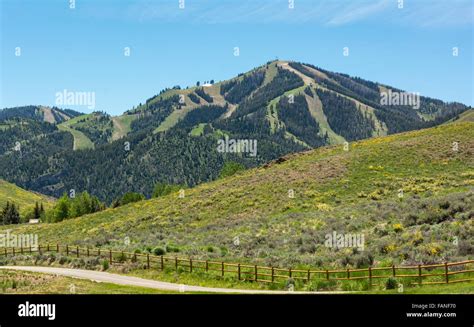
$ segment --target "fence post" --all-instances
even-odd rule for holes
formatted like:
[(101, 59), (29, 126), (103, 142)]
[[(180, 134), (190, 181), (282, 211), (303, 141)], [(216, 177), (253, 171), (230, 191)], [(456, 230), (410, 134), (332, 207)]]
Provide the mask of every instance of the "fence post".
[(15, 249), (16, 248), (12, 247), (12, 254), (15, 255)]
[(57, 244), (56, 247), (57, 253), (59, 253), (59, 244)]
[(79, 252), (79, 248), (77, 245), (76, 249), (77, 251), (77, 256), (79, 259), (80, 253)]
[(30, 244), (29, 248), (29, 252), (32, 253), (32, 248)]
[(292, 269), (290, 268), (288, 269), (289, 273), (289, 278), (292, 278)]
[(192, 273), (193, 266), (192, 265), (192, 260), (190, 257), (189, 261), (190, 267), (190, 273)]
[(421, 265), (418, 265), (418, 269), (419, 283), (421, 286), (422, 282), (421, 269)]
[(41, 245), (38, 245), (38, 252), (41, 256)]
[(66, 246), (66, 256), (70, 255), (69, 254), (69, 249), (67, 244)]
[(329, 272), (330, 271), (326, 270), (326, 279), (329, 280)]
[(150, 269), (150, 258), (148, 252), (147, 255), (147, 269)]
[(350, 271), (348, 267), (347, 270), (347, 279), (350, 280)]
[(240, 262), (238, 265), (238, 279), (240, 282), (241, 278), (241, 271)]
[(448, 264), (446, 261), (445, 264), (445, 275), (446, 283), (449, 283), (448, 266)]
[(258, 277), (258, 267), (259, 266), (255, 265), (255, 279), (253, 280), (257, 281)]
[(48, 242), (47, 247), (47, 252), (49, 252), (50, 251), (50, 247)]
[(109, 250), (109, 259), (111, 266), (113, 261), (112, 255), (112, 252), (110, 248)]
[(273, 283), (274, 281), (274, 267), (272, 267), (271, 270), (271, 279)]
[(87, 255), (89, 258), (90, 255), (89, 246), (87, 246)]
[(175, 269), (177, 272), (178, 268), (178, 259), (179, 258), (175, 257)]
[(372, 267), (370, 266), (368, 267), (369, 279), (369, 288), (372, 288)]
[(395, 265), (392, 265), (392, 274), (394, 278), (396, 275), (396, 269)]
[(161, 270), (164, 270), (164, 259), (162, 254), (160, 259), (161, 265)]
[(21, 243), (20, 250), (21, 254), (23, 254), (23, 247)]
[(101, 254), (101, 250), (99, 247), (98, 249), (98, 254), (99, 258)]
[(206, 272), (208, 272), (208, 260), (206, 260), (205, 265)]
[(224, 274), (224, 262), (221, 262), (221, 275), (223, 278)]
[(307, 281), (310, 282), (311, 277), (310, 273), (311, 275), (310, 269), (308, 269), (307, 276)]

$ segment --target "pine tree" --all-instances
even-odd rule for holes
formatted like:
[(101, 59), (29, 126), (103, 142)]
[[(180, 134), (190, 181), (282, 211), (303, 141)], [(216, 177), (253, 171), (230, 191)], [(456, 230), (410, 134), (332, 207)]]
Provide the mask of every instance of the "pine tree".
[(35, 206), (33, 214), (34, 218), (35, 219), (39, 219), (41, 215), (41, 210), (38, 204), (38, 202), (35, 202)]
[(10, 207), (10, 212), (9, 217), (10, 215), (10, 223), (13, 224), (19, 224), (20, 222), (20, 215), (17, 207), (12, 202), (12, 204)]
[(8, 200), (5, 206), (0, 214), (0, 222), (3, 224), (7, 224), (7, 215), (10, 209), (10, 204)]
[(20, 220), (20, 216), (17, 208), (14, 203), (10, 204), (7, 200), (7, 203), (3, 210), (1, 214), (2, 218), (2, 221), (4, 225), (13, 224), (19, 224)]

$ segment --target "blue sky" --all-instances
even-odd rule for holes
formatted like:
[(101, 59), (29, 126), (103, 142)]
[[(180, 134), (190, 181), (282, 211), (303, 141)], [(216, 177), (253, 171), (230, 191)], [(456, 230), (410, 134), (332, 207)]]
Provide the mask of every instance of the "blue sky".
[[(0, 108), (32, 104), (55, 105), (55, 94), (64, 90), (73, 91), (95, 92), (96, 108), (117, 115), (144, 101), (165, 87), (194, 85), (198, 81), (227, 79), (277, 58), (307, 62), (329, 70), (350, 74), (447, 101), (457, 101), (470, 105), (474, 105), (473, 74), (473, 0), (404, 0), (400, 9), (398, 0), (330, 0), (324, 1), (294, 0), (294, 9), (289, 9), (289, 0), (185, 0), (183, 10), (178, 0), (131, 1), (75, 0), (75, 9), (70, 9), (69, 0), (1, 0), (1, 80)], [(89, 108), (68, 106), (84, 112), (91, 112)], [(452, 56), (453, 47), (459, 47), (459, 56)], [(349, 47), (349, 57), (343, 56), (343, 47)], [(130, 47), (130, 56), (124, 56), (124, 47)], [(234, 47), (240, 47), (240, 56), (234, 56)], [(16, 47), (21, 48), (21, 56), (16, 56)]]

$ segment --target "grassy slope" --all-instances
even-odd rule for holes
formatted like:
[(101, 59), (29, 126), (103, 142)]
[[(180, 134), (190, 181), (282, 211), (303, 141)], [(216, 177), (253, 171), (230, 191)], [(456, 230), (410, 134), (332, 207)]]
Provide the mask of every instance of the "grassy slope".
[(137, 115), (122, 115), (120, 116), (112, 117), (114, 128), (112, 136), (112, 140), (116, 140), (121, 138), (127, 135), (131, 130), (131, 124), (137, 117)]
[[(156, 102), (160, 97), (165, 98), (178, 94), (179, 95), (184, 95), (185, 105), (180, 109), (176, 109), (153, 131), (156, 133), (165, 131), (173, 127), (191, 111), (195, 108), (206, 105), (210, 105), (204, 99), (198, 96), (200, 100), (199, 104), (194, 103), (189, 97), (189, 94), (193, 93), (198, 87), (191, 87), (186, 89), (176, 90), (172, 89), (167, 91), (163, 94), (155, 99), (151, 100), (149, 104)], [(213, 101), (212, 105), (224, 106), (227, 104), (232, 108), (231, 109), (236, 107), (228, 103), (220, 93), (220, 89), (221, 81), (210, 86), (203, 87), (204, 92), (208, 94), (213, 97)]]
[[(365, 233), (367, 247), (375, 247), (381, 238), (374, 231), (385, 228), (395, 248), (411, 242), (413, 237), (419, 230), (419, 226), (405, 226), (402, 234), (394, 234), (390, 227), (417, 203), (415, 197), (440, 197), (472, 189), (474, 172), (474, 123), (459, 123), (428, 129), (351, 143), (349, 151), (344, 151), (341, 146), (326, 147), (290, 156), (290, 161), (246, 171), (236, 176), (204, 184), (186, 191), (186, 197), (180, 200), (176, 194), (132, 204), (56, 224), (13, 227), (18, 232), (36, 232), (43, 242), (51, 242), (105, 245), (124, 248), (123, 240), (128, 236), (132, 242), (129, 249), (145, 245), (155, 246), (170, 243), (178, 245), (184, 254), (211, 258), (223, 256), (227, 260), (245, 260), (262, 263), (317, 265), (318, 256), (328, 260), (321, 263), (325, 266), (347, 251), (334, 252), (320, 245), (324, 240), (314, 241), (319, 232), (329, 227), (333, 230)], [(440, 243), (441, 251), (448, 251), (450, 246), (435, 238), (443, 230), (469, 230), (472, 226), (472, 219), (466, 221), (454, 219), (434, 226), (434, 230), (422, 245), (429, 247), (435, 241)], [(373, 253), (378, 261), (390, 256), (394, 261), (399, 255)], [(397, 195), (400, 188), (404, 190), (406, 202), (399, 202)], [(459, 141), (459, 152), (452, 152), (452, 140)], [(306, 242), (316, 244), (316, 249), (305, 251)], [(295, 199), (288, 198), (288, 189), (295, 190)], [(237, 248), (233, 244), (234, 237), (239, 237), (240, 244)], [(395, 210), (388, 215), (382, 209)], [(433, 261), (442, 259), (434, 256)]]
[(42, 203), (46, 209), (52, 206), (54, 199), (50, 197), (37, 193), (27, 191), (15, 185), (2, 180), (0, 180), (0, 207), (3, 207), (7, 201), (14, 202), (15, 204), (20, 206), (20, 213), (24, 214), (35, 206), (35, 202)]
[(188, 113), (193, 109), (197, 107), (196, 105), (187, 105), (181, 109), (176, 109), (168, 116), (166, 118), (154, 131), (156, 133), (165, 131), (176, 125), (179, 121), (180, 120), (184, 118), (187, 113)]
[[(189, 99), (188, 95), (194, 92), (197, 87), (190, 87), (190, 88), (179, 90), (172, 89), (167, 91), (163, 94), (150, 101), (150, 104), (156, 102), (160, 97), (165, 98), (178, 94), (185, 95), (185, 100), (186, 106), (179, 110), (175, 110), (155, 129), (154, 133), (166, 131), (172, 127), (188, 113), (195, 108), (208, 104), (205, 100), (200, 97), (201, 101), (201, 104), (196, 104)], [(244, 76), (249, 75), (260, 69), (264, 69), (264, 66), (260, 66), (240, 76), (223, 82), (218, 82), (212, 85), (213, 86), (203, 87), (205, 92), (213, 97), (214, 101), (212, 104), (222, 106), (229, 105), (229, 110), (223, 114), (223, 117), (228, 118), (236, 108), (236, 105), (228, 103), (220, 93), (220, 87), (222, 83), (234, 80), (241, 80)], [(265, 81), (261, 84), (263, 86), (270, 82), (277, 74), (276, 62), (270, 64), (266, 70)]]
[(191, 130), (190, 135), (195, 136), (201, 136), (204, 132), (204, 128), (206, 125), (206, 123), (200, 123)]
[(465, 112), (461, 114), (459, 119), (458, 122), (474, 122), (474, 109), (472, 109), (470, 110)]
[(306, 100), (307, 101), (309, 110), (313, 118), (317, 121), (319, 125), (320, 131), (319, 135), (323, 136), (327, 133), (329, 140), (329, 144), (341, 144), (345, 142), (344, 138), (333, 131), (329, 124), (325, 115), (322, 108), (322, 104), (320, 100), (315, 93), (313, 97), (311, 97), (305, 94)]
[[(454, 121), (459, 122), (474, 122), (474, 109), (471, 109), (464, 112), (460, 115), (459, 114), (459, 118)], [(452, 120), (447, 123), (453, 122), (453, 120)]]
[[(179, 90), (169, 90), (159, 97), (157, 99), (161, 97), (165, 99), (176, 94), (184, 96), (185, 105), (180, 109), (176, 109), (153, 131), (156, 133), (165, 131), (171, 128), (177, 124), (180, 120), (184, 118), (187, 113), (196, 108), (208, 104), (205, 100), (199, 97), (201, 100), (199, 104), (197, 104), (190, 100), (188, 95), (194, 92), (197, 87), (191, 87), (191, 88)], [(156, 102), (156, 100), (150, 101), (150, 103)]]
[[(282, 96), (287, 96), (292, 95), (296, 96), (302, 94), (304, 94), (304, 90), (306, 86), (307, 85), (303, 85), (303, 86), (284, 92), (282, 95), (275, 98), (270, 101), (269, 102), (267, 106), (267, 119), (269, 120), (270, 124), (271, 131), (274, 132), (278, 129), (281, 128), (284, 123), (279, 120), (277, 111), (275, 110), (273, 116), (270, 112), (270, 108), (274, 106), (275, 106), (276, 109), (276, 104), (279, 102)], [(294, 135), (289, 137), (293, 138), (296, 142), (304, 144), (306, 144), (300, 140), (295, 136)], [(291, 133), (287, 132), (288, 135), (292, 135)]]
[(87, 114), (85, 115), (78, 116), (69, 120), (58, 125), (57, 125), (60, 130), (71, 133), (73, 135), (74, 139), (74, 150), (93, 148), (94, 148), (94, 143), (83, 133), (71, 127), (73, 125), (79, 120), (88, 116)]
[(44, 117), (44, 121), (47, 122), (52, 123), (56, 123), (55, 117), (54, 116), (52, 112), (52, 109), (47, 107), (40, 107), (40, 108), (43, 113)]
[[(93, 114), (86, 114), (71, 119), (65, 122), (58, 125), (58, 127), (62, 130), (70, 132), (74, 137), (74, 149), (94, 148), (93, 142), (82, 132), (75, 129), (74, 130), (74, 126), (78, 124), (87, 125), (88, 123), (95, 124), (90, 120), (93, 118)], [(137, 115), (120, 115), (122, 116), (111, 117), (113, 124), (113, 129), (111, 141), (119, 139), (127, 135), (131, 130), (131, 124), (137, 117)], [(79, 123), (78, 121), (83, 119), (86, 118), (86, 122)]]
[[(154, 133), (165, 131), (173, 127), (191, 111), (195, 108), (206, 105), (210, 105), (204, 99), (198, 96), (200, 100), (199, 105), (190, 100), (188, 95), (194, 92), (197, 87), (191, 87), (191, 88), (179, 90), (170, 90), (164, 93), (162, 96), (164, 98), (177, 94), (184, 95), (185, 102), (186, 106), (184, 106), (180, 109), (176, 109), (155, 129)], [(208, 94), (213, 97), (213, 101), (212, 105), (224, 106), (227, 102), (220, 93), (220, 87), (221, 83), (216, 83), (210, 86), (203, 87), (204, 92)], [(155, 101), (151, 101), (151, 103)]]
[[(279, 62), (279, 66), (292, 72), (296, 74), (301, 77), (306, 85), (312, 85), (316, 88), (336, 94), (352, 101), (359, 109), (363, 113), (367, 113), (370, 118), (374, 121), (375, 129), (372, 136), (382, 136), (387, 135), (387, 128), (384, 123), (380, 122), (377, 118), (374, 112), (374, 108), (361, 103), (361, 102), (348, 96), (332, 91), (321, 85), (316, 82), (313, 78), (306, 75), (302, 73), (288, 65), (288, 62), (283, 61)], [(323, 73), (311, 67), (305, 66), (307, 69), (322, 78), (329, 79), (334, 83), (339, 84), (337, 81), (333, 80)], [(324, 125), (327, 119), (318, 120), (319, 125)], [(336, 142), (340, 142), (342, 137), (336, 134), (340, 138)], [(334, 139), (334, 136), (331, 138)]]
[(278, 63), (274, 62), (270, 64), (269, 63), (267, 70), (266, 68), (265, 78), (262, 84), (262, 86), (264, 86), (272, 81), (275, 76), (276, 76), (278, 72), (277, 68), (277, 64)]

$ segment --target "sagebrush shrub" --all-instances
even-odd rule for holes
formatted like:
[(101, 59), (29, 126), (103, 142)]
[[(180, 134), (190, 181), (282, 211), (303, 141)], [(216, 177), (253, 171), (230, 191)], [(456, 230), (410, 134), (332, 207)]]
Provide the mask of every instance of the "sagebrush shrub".
[(389, 278), (388, 278), (385, 284), (385, 286), (387, 290), (389, 289), (393, 289), (397, 288), (398, 284), (397, 280), (395, 278), (391, 277)]
[(158, 256), (164, 255), (166, 253), (165, 249), (164, 249), (161, 247), (155, 247), (153, 250), (153, 254), (157, 255)]

